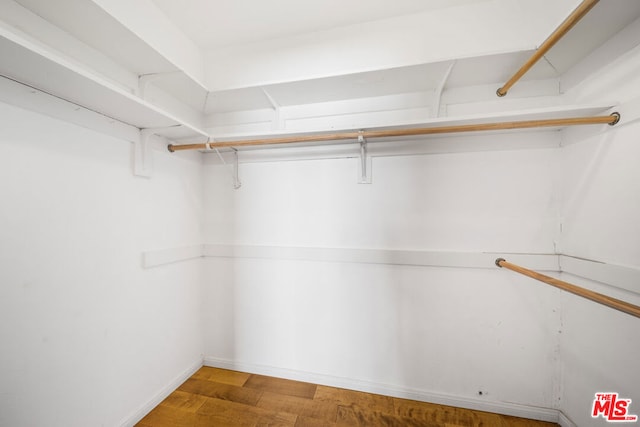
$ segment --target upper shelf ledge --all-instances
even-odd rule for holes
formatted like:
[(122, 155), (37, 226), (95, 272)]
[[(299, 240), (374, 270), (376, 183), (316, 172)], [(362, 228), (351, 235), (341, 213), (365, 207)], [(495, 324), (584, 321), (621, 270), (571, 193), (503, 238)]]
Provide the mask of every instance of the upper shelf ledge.
[(0, 22), (0, 62), (0, 74), (6, 77), (130, 125), (142, 129), (149, 128), (158, 129), (157, 135), (178, 139), (208, 136), (202, 125), (202, 117), (184, 119), (153, 104), (140, 98), (105, 78), (87, 69), (35, 40), (25, 36), (7, 24)]

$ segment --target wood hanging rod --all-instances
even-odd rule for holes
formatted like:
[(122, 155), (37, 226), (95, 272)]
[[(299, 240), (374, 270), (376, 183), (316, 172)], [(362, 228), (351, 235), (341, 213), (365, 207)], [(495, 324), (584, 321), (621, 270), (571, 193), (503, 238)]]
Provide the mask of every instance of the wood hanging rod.
[(186, 150), (206, 150), (219, 148), (234, 147), (259, 146), (264, 145), (331, 141), (346, 140), (356, 140), (361, 136), (365, 138), (399, 137), (410, 136), (485, 131), (490, 131), (533, 128), (599, 124), (615, 125), (620, 119), (620, 114), (615, 112), (610, 115), (604, 116), (519, 121), (446, 126), (388, 130), (355, 131), (332, 133), (325, 133), (303, 136), (287, 136), (259, 139), (187, 144), (169, 144), (167, 149), (171, 152)]
[(500, 88), (496, 92), (499, 97), (505, 96), (510, 88), (526, 73), (532, 68), (534, 64), (546, 54), (565, 34), (596, 5), (599, 0), (584, 0), (542, 44), (512, 77)]
[(499, 267), (508, 269), (519, 273), (574, 294), (634, 316), (640, 318), (640, 307), (627, 302), (610, 297), (581, 287), (567, 282), (544, 275), (517, 265), (508, 262), (502, 258), (497, 258), (495, 264)]

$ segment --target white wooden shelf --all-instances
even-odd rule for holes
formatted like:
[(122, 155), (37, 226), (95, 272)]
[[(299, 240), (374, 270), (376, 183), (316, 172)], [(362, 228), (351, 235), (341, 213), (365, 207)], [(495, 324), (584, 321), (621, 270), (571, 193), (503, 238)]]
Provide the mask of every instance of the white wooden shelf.
[(172, 139), (190, 138), (207, 135), (201, 123), (194, 123), (180, 118), (142, 99), (103, 77), (95, 74), (70, 60), (12, 31), (3, 25), (0, 30), (0, 72), (3, 76), (81, 106), (140, 129), (149, 128), (158, 128), (157, 134)]
[[(410, 121), (387, 126), (366, 127), (365, 130), (383, 130), (445, 126), (468, 125), (481, 123), (554, 119), (607, 115), (613, 112), (614, 107), (610, 105), (598, 104), (588, 104), (586, 105), (571, 105), (516, 111), (506, 111), (497, 113), (435, 118), (419, 122)], [(304, 132), (293, 130), (286, 130), (266, 132), (255, 132), (220, 134), (215, 135), (216, 139), (223, 141), (229, 141), (249, 139), (259, 139), (280, 136), (308, 136), (328, 131), (326, 129), (319, 129)], [(463, 135), (476, 134), (480, 135), (503, 134), (522, 132), (551, 131), (561, 129), (561, 127), (546, 127), (529, 129), (485, 132), (487, 131), (460, 134), (454, 133), (450, 134), (427, 136), (417, 136), (370, 139), (369, 143), (379, 143), (430, 138), (441, 138), (453, 135)], [(238, 151), (275, 149), (286, 149), (327, 145), (327, 142), (307, 142), (299, 144), (280, 144), (242, 147), (237, 147)], [(334, 129), (335, 132), (356, 131), (361, 129)], [(345, 145), (349, 141), (336, 141), (335, 145)], [(354, 138), (353, 143), (358, 142)]]

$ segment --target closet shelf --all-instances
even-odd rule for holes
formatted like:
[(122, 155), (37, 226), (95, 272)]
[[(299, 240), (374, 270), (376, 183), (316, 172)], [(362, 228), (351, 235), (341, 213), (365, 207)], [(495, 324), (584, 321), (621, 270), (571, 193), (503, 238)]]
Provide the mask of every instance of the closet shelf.
[[(169, 146), (169, 151), (178, 151), (188, 149), (198, 149), (206, 151), (216, 148), (233, 148), (239, 150), (289, 147), (294, 146), (312, 146), (350, 142), (358, 142), (360, 136), (379, 142), (391, 141), (400, 138), (412, 138), (429, 136), (431, 129), (445, 131), (432, 133), (438, 135), (455, 134), (460, 132), (473, 133), (515, 132), (522, 130), (516, 127), (512, 129), (492, 129), (492, 125), (526, 122), (547, 122), (540, 127), (527, 125), (523, 130), (527, 131), (560, 129), (570, 125), (607, 124), (616, 125), (621, 116), (616, 112), (612, 112), (612, 105), (575, 105), (520, 111), (512, 111), (483, 115), (472, 115), (461, 117), (437, 118), (417, 123), (413, 122), (392, 126), (368, 127), (364, 129), (351, 129), (309, 132), (283, 131), (264, 133), (220, 135), (207, 144), (181, 144)], [(428, 132), (420, 133), (421, 129)]]
[(5, 77), (106, 116), (140, 129), (153, 128), (156, 134), (171, 139), (206, 137), (207, 133), (203, 129), (201, 117), (196, 120), (185, 120), (146, 101), (105, 78), (94, 73), (55, 52), (27, 39), (3, 26), (0, 30), (0, 57), (5, 58), (0, 63), (0, 74)]
[[(5, 26), (0, 29), (0, 57), (13, 59), (0, 63), (0, 75), (50, 94), (140, 129), (153, 128), (156, 134), (174, 140), (195, 140), (202, 141), (210, 136), (204, 127), (204, 116), (202, 115), (195, 120), (186, 120), (162, 109), (126, 90), (117, 84), (88, 70), (57, 53), (12, 32)], [(420, 122), (408, 121), (390, 126), (367, 127), (367, 130), (381, 130), (406, 129), (418, 127), (453, 126), (502, 121), (536, 120), (581, 117), (605, 114), (611, 109), (611, 105), (568, 105), (526, 110), (506, 111), (488, 114), (433, 118)], [(303, 131), (295, 130), (280, 130), (271, 132), (239, 133), (212, 135), (215, 141), (231, 142), (249, 138), (269, 138), (277, 136), (297, 136), (301, 138), (328, 131), (324, 129), (312, 129)], [(361, 129), (352, 129), (339, 130), (357, 132)], [(388, 138), (381, 138), (377, 141), (382, 141)]]

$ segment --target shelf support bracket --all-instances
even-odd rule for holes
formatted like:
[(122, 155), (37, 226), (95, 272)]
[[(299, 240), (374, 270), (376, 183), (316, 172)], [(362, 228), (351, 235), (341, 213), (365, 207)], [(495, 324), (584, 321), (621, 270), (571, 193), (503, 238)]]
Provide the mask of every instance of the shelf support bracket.
[(359, 173), (358, 184), (371, 184), (372, 182), (371, 171), (372, 173), (372, 163), (371, 158), (368, 154), (367, 147), (367, 142), (363, 135), (363, 131), (360, 131), (358, 137), (358, 141), (360, 145), (360, 152)]
[(138, 85), (136, 93), (141, 99), (145, 99), (145, 94), (147, 86), (150, 82), (158, 79), (164, 76), (179, 74), (182, 74), (182, 71), (173, 71), (171, 72), (163, 72), (159, 73), (143, 74), (138, 76)]
[(241, 188), (242, 184), (239, 177), (239, 167), (238, 150), (234, 149), (233, 150), (234, 155), (233, 168), (233, 175), (234, 189), (237, 190)]
[[(238, 150), (232, 147), (230, 147), (233, 153), (232, 174), (233, 184), (235, 191), (241, 188), (242, 184), (239, 177), (239, 161)], [(208, 151), (214, 150), (222, 163), (225, 167), (229, 165), (217, 148), (211, 146), (211, 140), (209, 139), (205, 144), (205, 150)]]
[[(135, 176), (151, 178), (153, 171), (152, 139), (156, 133), (182, 126), (180, 125), (173, 125), (173, 126), (146, 128), (140, 129), (138, 140), (134, 141), (133, 162), (133, 172)], [(161, 138), (165, 137), (157, 136)]]
[(262, 88), (261, 89), (263, 93), (271, 105), (274, 112), (274, 118), (272, 124), (272, 130), (280, 130), (284, 129), (284, 121), (282, 120), (281, 107), (280, 105), (266, 89)]
[(450, 64), (447, 70), (444, 74), (436, 89), (435, 89), (431, 115), (433, 117), (440, 117), (440, 111), (442, 98), (442, 94), (446, 84), (456, 63), (455, 59)]

